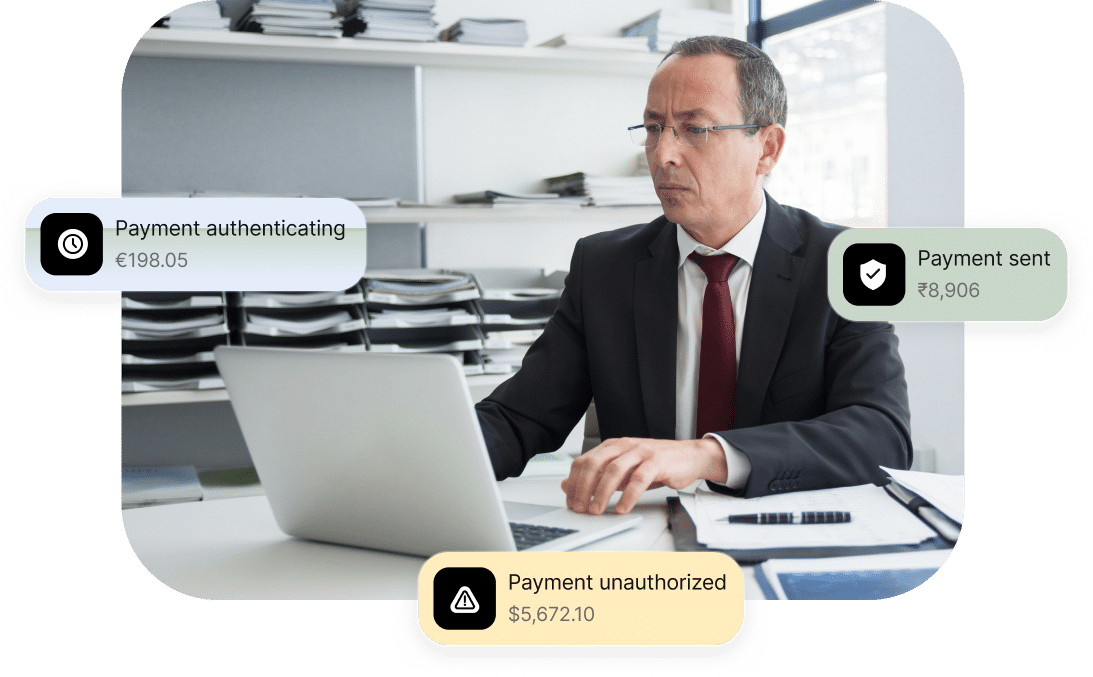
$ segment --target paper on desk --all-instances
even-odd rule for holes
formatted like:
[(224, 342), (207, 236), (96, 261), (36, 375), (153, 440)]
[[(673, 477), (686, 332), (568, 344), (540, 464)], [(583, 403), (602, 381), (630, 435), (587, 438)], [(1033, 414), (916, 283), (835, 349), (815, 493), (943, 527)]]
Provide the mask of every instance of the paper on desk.
[[(695, 523), (697, 541), (711, 548), (740, 550), (751, 549), (818, 547), (854, 547), (909, 544), (917, 544), (936, 535), (932, 529), (887, 494), (883, 488), (867, 484), (861, 486), (798, 492), (747, 499), (735, 498), (700, 489), (687, 501), (682, 494), (679, 498)], [(718, 520), (730, 514), (753, 514), (767, 512), (800, 512), (804, 511), (849, 511), (852, 516), (851, 522), (836, 524), (784, 525), (732, 524)]]
[(882, 467), (880, 468), (900, 485), (917, 494), (958, 524), (962, 524), (964, 517), (964, 476), (898, 470)]

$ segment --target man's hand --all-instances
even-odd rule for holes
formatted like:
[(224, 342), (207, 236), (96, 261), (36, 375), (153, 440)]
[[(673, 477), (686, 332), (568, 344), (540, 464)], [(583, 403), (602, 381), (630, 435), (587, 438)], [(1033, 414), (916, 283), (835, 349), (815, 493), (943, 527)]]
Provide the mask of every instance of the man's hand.
[(633, 438), (608, 439), (573, 461), (570, 476), (560, 484), (567, 495), (567, 507), (577, 512), (603, 514), (615, 490), (623, 490), (622, 495), (615, 508), (615, 513), (624, 514), (629, 512), (642, 494), (648, 489), (668, 486), (674, 489), (683, 489), (701, 478), (723, 483), (728, 476), (724, 450), (716, 440), (706, 438), (680, 441)]

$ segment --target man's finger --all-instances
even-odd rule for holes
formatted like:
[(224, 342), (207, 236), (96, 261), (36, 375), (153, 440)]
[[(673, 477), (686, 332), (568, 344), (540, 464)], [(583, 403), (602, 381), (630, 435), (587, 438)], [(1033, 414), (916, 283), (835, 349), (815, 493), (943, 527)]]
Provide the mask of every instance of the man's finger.
[(615, 512), (619, 514), (626, 514), (631, 510), (644, 492), (653, 487), (662, 485), (658, 480), (653, 459), (647, 459), (630, 473), (629, 480), (620, 498), (615, 507)]
[(567, 492), (567, 507), (577, 512), (587, 512), (593, 495), (593, 490), (598, 482), (604, 466), (615, 458), (619, 452), (617, 444), (618, 440), (608, 440), (574, 460), (571, 470)]
[(588, 510), (589, 514), (603, 514), (606, 510), (608, 504), (615, 491), (629, 484), (631, 474), (642, 461), (642, 457), (632, 449), (614, 458), (605, 467), (594, 490)]

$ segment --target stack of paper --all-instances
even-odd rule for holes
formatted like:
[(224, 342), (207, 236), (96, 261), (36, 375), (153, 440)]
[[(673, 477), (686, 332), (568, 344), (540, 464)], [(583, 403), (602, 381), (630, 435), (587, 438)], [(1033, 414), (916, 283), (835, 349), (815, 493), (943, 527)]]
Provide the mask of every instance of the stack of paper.
[(228, 343), (230, 330), (224, 294), (173, 292), (125, 292), (122, 297), (122, 392), (140, 392), (162, 390), (197, 390), (223, 387), (213, 357), (213, 347)]
[(122, 467), (122, 507), (124, 508), (203, 500), (203, 490), (194, 466), (169, 466), (167, 467)]
[(367, 345), (364, 332), (366, 322), (362, 306), (365, 295), (358, 284), (348, 290), (321, 292), (246, 292), (239, 295), (234, 303), (238, 343), (251, 346), (271, 346), (303, 349), (363, 352)]
[(193, 338), (226, 333), (227, 328), (223, 314), (214, 313), (188, 317), (163, 317), (122, 315), (122, 338), (135, 340), (146, 339), (150, 340), (159, 339)]
[(444, 306), (439, 308), (417, 309), (391, 308), (379, 308), (370, 310), (368, 314), (369, 326), (373, 328), (409, 328), (433, 326), (453, 326), (479, 323), (479, 318), (473, 311), (473, 307), (465, 306), (452, 308)]
[(564, 273), (556, 272), (548, 275), (541, 269), (504, 268), (500, 269), (480, 269), (473, 272), (483, 289), (483, 297), (480, 303), (483, 314), (484, 348), (482, 352), (486, 373), (508, 373), (520, 368), (528, 349), (542, 333), (556, 307), (564, 285)]
[(612, 177), (594, 176), (580, 172), (546, 179), (548, 190), (567, 196), (579, 196), (588, 200), (590, 205), (601, 206), (620, 206), (627, 205), (636, 206), (660, 204), (651, 179), (647, 176)]
[(484, 374), (484, 362), (479, 352), (483, 346), (483, 338), (479, 327), (481, 312), (476, 304), (481, 295), (478, 285), (470, 275), (461, 272), (429, 270), (391, 270), (366, 274), (364, 282), (370, 351), (378, 352), (421, 353), (447, 352), (463, 362), (465, 375)]
[(674, 42), (693, 36), (716, 35), (732, 37), (734, 26), (733, 16), (726, 13), (700, 9), (665, 8), (625, 26), (621, 31), (625, 37), (647, 36), (650, 51), (668, 52)]
[(525, 21), (516, 19), (488, 18), (463, 18), (442, 32), (441, 40), (464, 43), (523, 47), (528, 39), (528, 35)]
[(591, 204), (598, 206), (644, 205), (660, 205), (660, 201), (656, 194), (653, 183), (649, 177), (609, 177), (585, 176), (584, 189), (590, 198)]
[[(936, 532), (896, 501), (892, 500), (883, 488), (869, 484), (860, 486), (779, 494), (750, 499), (733, 498), (701, 489), (692, 494), (680, 493), (680, 501), (694, 522), (697, 541), (711, 549), (731, 551), (767, 551), (783, 549), (860, 548), (901, 545), (914, 546), (937, 536)], [(849, 523), (826, 524), (763, 525), (731, 523), (724, 519), (730, 515), (746, 515), (764, 513), (798, 513), (808, 511), (843, 511), (851, 513), (853, 519)]]
[(562, 196), (556, 192), (538, 193), (516, 193), (489, 190), (473, 193), (457, 194), (452, 197), (456, 203), (467, 204), (562, 204), (578, 205), (585, 204), (589, 201), (579, 196)]
[(337, 15), (337, 8), (332, 0), (258, 0), (239, 20), (236, 25), (236, 30), (281, 35), (301, 35), (327, 37), (341, 37), (343, 32), (342, 25), (342, 17)]
[(422, 271), (384, 271), (365, 276), (365, 298), (368, 303), (399, 305), (417, 305), (451, 303), (481, 298), (481, 292), (471, 276), (463, 273), (454, 273), (420, 270)]
[(485, 373), (510, 373), (520, 368), (529, 348), (544, 331), (540, 328), (532, 330), (512, 330), (490, 331), (486, 332), (482, 355), (485, 361)]
[(359, 318), (355, 321), (347, 310), (328, 310), (304, 315), (298, 314), (291, 317), (275, 317), (254, 312), (246, 313), (244, 331), (248, 333), (257, 333), (272, 336), (306, 336), (319, 334), (338, 333), (355, 329), (363, 329), (364, 323)]
[(397, 207), (399, 204), (399, 198), (369, 197), (371, 198), (345, 198), (360, 208), (384, 208)]
[(645, 36), (631, 37), (598, 37), (563, 34), (541, 44), (540, 47), (546, 47), (614, 52), (649, 52), (649, 40)]
[(186, 5), (169, 13), (162, 21), (163, 26), (170, 29), (229, 30), (230, 18), (222, 16), (220, 3), (215, 0), (207, 0)]
[(433, 10), (436, 0), (351, 0), (345, 26), (345, 35), (360, 38), (417, 41), (435, 41), (437, 37), (437, 24), (433, 19)]
[(294, 308), (359, 304), (363, 302), (363, 295), (359, 288), (355, 287), (345, 291), (321, 292), (248, 292), (241, 296), (240, 303), (241, 307), (259, 308)]

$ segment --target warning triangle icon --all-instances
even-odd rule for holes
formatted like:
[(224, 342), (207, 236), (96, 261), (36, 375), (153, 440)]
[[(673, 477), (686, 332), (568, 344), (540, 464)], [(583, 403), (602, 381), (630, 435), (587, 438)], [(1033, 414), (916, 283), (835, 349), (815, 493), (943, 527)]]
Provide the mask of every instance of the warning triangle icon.
[(466, 614), (478, 612), (480, 607), (470, 588), (466, 586), (462, 586), (458, 591), (450, 606), (452, 613)]

